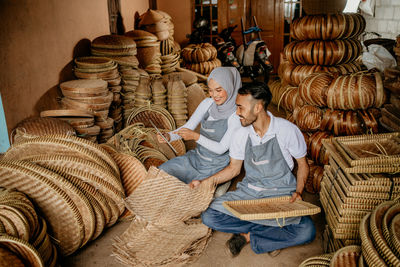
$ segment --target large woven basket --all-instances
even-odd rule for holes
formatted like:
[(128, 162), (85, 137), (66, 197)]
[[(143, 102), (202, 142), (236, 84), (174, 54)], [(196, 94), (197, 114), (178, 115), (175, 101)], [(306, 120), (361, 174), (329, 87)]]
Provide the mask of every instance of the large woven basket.
[[(36, 249), (31, 245), (27, 242), (20, 239), (9, 236), (4, 235), (0, 235), (0, 247), (4, 247), (8, 250), (12, 252), (24, 263), (22, 266), (40, 267), (44, 267), (44, 263)], [(18, 266), (18, 260), (15, 262), (7, 262), (11, 265), (6, 266)]]

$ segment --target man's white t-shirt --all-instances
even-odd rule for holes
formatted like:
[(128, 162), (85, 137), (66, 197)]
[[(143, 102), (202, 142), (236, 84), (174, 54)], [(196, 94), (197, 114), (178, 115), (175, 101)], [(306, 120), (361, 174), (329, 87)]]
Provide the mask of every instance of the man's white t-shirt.
[[(211, 151), (217, 154), (222, 154), (228, 151), (231, 141), (233, 135), (238, 129), (242, 127), (239, 118), (234, 111), (233, 113), (228, 119), (228, 128), (222, 139), (218, 142), (211, 140), (202, 135), (200, 137), (196, 142)], [(171, 132), (169, 132), (171, 140), (172, 141), (182, 138), (174, 132), (182, 128), (187, 128), (193, 130), (197, 127), (202, 120), (204, 116), (208, 111), (210, 107), (214, 100), (211, 98), (206, 98), (199, 104), (195, 111), (187, 122), (176, 130)], [(206, 119), (210, 121), (217, 120), (210, 115), (210, 116)]]
[(242, 127), (234, 133), (229, 150), (230, 157), (239, 160), (245, 160), (245, 148), (249, 135), (252, 146), (263, 144), (275, 136), (276, 136), (283, 155), (291, 170), (294, 166), (293, 158), (298, 159), (307, 155), (307, 147), (303, 135), (297, 126), (285, 119), (273, 116), (269, 111), (267, 112), (271, 119), (269, 127), (263, 137), (258, 136), (252, 125), (246, 127)]

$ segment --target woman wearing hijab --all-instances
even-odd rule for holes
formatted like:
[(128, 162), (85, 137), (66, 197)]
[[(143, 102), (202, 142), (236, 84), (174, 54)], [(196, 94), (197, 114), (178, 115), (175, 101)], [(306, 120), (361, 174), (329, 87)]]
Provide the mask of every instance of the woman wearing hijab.
[[(165, 135), (170, 142), (182, 138), (185, 140), (195, 140), (197, 144), (195, 149), (188, 151), (185, 155), (174, 158), (163, 164), (159, 168), (186, 183), (190, 183), (193, 180), (202, 180), (214, 174), (223, 169), (228, 165), (230, 160), (228, 151), (232, 135), (236, 131), (241, 127), (240, 119), (236, 114), (236, 106), (235, 102), (238, 90), (242, 86), (240, 75), (236, 68), (232, 67), (220, 67), (213, 70), (208, 77), (208, 82), (209, 92), (211, 97), (203, 100), (199, 105), (186, 124), (174, 131)], [(200, 133), (193, 131), (201, 123)], [(158, 137), (159, 142), (165, 142), (159, 135)]]

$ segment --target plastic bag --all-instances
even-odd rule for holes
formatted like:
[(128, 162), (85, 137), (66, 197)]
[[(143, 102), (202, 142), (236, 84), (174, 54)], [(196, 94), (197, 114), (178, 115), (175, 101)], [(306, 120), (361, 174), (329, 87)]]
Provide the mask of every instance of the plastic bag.
[(362, 61), (363, 63), (368, 69), (369, 70), (373, 68), (379, 69), (382, 73), (386, 68), (391, 67), (395, 67), (397, 64), (396, 60), (390, 53), (387, 49), (380, 45), (372, 44), (368, 46), (368, 51), (365, 51), (362, 55)]
[(375, 6), (375, 0), (362, 0), (359, 6), (360, 9), (365, 13), (371, 16), (374, 16)]

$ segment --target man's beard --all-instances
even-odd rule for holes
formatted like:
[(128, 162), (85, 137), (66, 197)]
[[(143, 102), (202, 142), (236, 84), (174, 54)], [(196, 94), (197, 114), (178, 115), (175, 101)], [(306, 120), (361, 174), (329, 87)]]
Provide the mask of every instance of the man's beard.
[(240, 120), (242, 126), (245, 127), (246, 127), (250, 125), (256, 121), (256, 116), (253, 116), (255, 117), (251, 119), (247, 119), (241, 116), (239, 117), (243, 120)]

